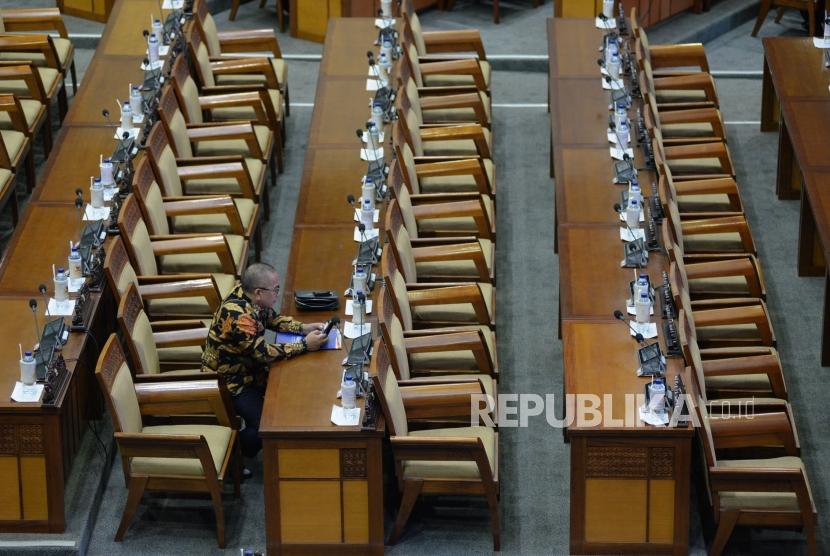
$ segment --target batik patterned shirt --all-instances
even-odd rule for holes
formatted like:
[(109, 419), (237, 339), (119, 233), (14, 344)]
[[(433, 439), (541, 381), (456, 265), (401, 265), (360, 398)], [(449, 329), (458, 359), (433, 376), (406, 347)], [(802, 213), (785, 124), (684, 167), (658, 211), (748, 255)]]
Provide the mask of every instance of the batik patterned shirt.
[(302, 333), (302, 323), (290, 317), (280, 316), (271, 308), (261, 309), (255, 306), (251, 299), (246, 295), (241, 286), (237, 286), (224, 300), (214, 316), (203, 353), (202, 360), (203, 370), (216, 372), (222, 375), (230, 392), (237, 396), (247, 384), (265, 385), (269, 366), (273, 361), (288, 358), (307, 351), (305, 343), (268, 343), (264, 335), (265, 329), (287, 332)]

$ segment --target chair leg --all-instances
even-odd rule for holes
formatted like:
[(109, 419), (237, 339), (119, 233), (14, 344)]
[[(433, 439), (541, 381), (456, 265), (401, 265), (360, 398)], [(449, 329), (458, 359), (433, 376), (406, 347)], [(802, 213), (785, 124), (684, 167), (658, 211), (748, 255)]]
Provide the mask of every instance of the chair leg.
[(709, 550), (709, 556), (720, 556), (739, 518), (739, 512), (721, 512), (717, 531)]
[(760, 29), (771, 8), (772, 0), (762, 0), (759, 10), (755, 25), (751, 34), (752, 37), (756, 37), (758, 32)]
[(19, 221), (19, 203), (17, 197), (16, 184), (13, 180), (11, 186), (12, 190), (10, 198), (11, 208), (12, 214), (13, 226), (15, 229)]
[(289, 88), (286, 82), (285, 87), (284, 93), (285, 111), (285, 116), (288, 117), (290, 116), (290, 107)]
[(270, 187), (276, 187), (277, 181), (277, 170), (275, 157), (273, 151), (268, 164), (269, 171), (270, 177)]
[(498, 501), (498, 496), (496, 492), (491, 492), (486, 495), (490, 511), (491, 527), (493, 537), (494, 549), (496, 552), (500, 551), (500, 515)]
[(284, 167), (283, 153), (284, 149), (284, 122), (279, 122), (275, 130), (275, 147), (277, 162), (277, 166), (279, 174), (283, 173)]
[(500, 20), (499, 0), (493, 0), (493, 18), (494, 24), (499, 24)]
[(399, 538), (407, 522), (416, 501), (421, 491), (423, 485), (423, 481), (404, 481), (404, 489), (400, 507), (397, 515), (392, 533), (388, 542), (390, 545), (394, 545)]
[(776, 15), (774, 19), (774, 23), (779, 24), (783, 16), (785, 11), (783, 7), (778, 7), (776, 13)]
[(284, 33), (286, 29), (285, 24), (285, 12), (282, 4), (282, 0), (276, 0), (276, 6), (280, 32)]
[(263, 185), (261, 196), (263, 207), (263, 211), (264, 209), (266, 215), (270, 215), (270, 202), (269, 189), (267, 186)]
[[(234, 486), (234, 496), (238, 499), (241, 495), (241, 485), (243, 460), (240, 443), (237, 436), (237, 439), (235, 449), (235, 461), (233, 470)], [(258, 251), (261, 249), (261, 226), (257, 224), (257, 234), (259, 238), (259, 243), (260, 243)], [(260, 262), (259, 252), (256, 253), (257, 262)]]
[(68, 99), (66, 90), (65, 81), (62, 80), (60, 89), (58, 93), (58, 98), (59, 114), (61, 123), (62, 123), (68, 110)]
[[(262, 231), (262, 224), (259, 222), (254, 233), (254, 238), (255, 258), (256, 262), (261, 262), (262, 242), (263, 242)], [(238, 484), (237, 487), (238, 490)], [(238, 498), (238, 492), (237, 495)]]
[(149, 479), (148, 477), (137, 478), (133, 477), (129, 479), (128, 492), (128, 497), (125, 506), (120, 524), (115, 536), (115, 542), (121, 542), (139, 504)]
[(811, 4), (808, 9), (808, 36), (812, 37), (815, 36), (816, 26), (815, 9)]
[(78, 86), (77, 81), (76, 68), (74, 58), (70, 66), (70, 71), (73, 88), (73, 95), (74, 97), (77, 93)]
[(267, 0), (260, 0), (259, 5), (259, 7), (260, 9), (264, 8), (267, 2)]
[(53, 133), (50, 121), (44, 121), (42, 132), (43, 136), (44, 155), (47, 159), (52, 149), (53, 143)]
[(236, 17), (239, 7), (241, 0), (233, 0), (232, 2), (231, 9), (229, 15), (229, 19), (230, 21), (234, 21)]
[(225, 527), (224, 514), (220, 489), (218, 482), (209, 486), (210, 494), (214, 508), (217, 531), (217, 544), (219, 548), (225, 548)]
[(31, 193), (35, 187), (36, 183), (36, 173), (34, 157), (34, 150), (32, 145), (30, 145), (29, 150), (26, 156), (26, 168), (25, 172), (26, 176), (27, 192)]

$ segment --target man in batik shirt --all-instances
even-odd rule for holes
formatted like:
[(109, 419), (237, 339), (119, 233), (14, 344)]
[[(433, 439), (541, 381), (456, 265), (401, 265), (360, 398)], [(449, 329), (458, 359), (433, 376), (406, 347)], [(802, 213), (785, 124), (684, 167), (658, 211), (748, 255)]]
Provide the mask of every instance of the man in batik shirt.
[[(322, 332), (322, 323), (304, 324), (290, 317), (280, 316), (273, 308), (279, 297), (279, 278), (275, 269), (268, 264), (256, 263), (248, 267), (242, 275), (241, 284), (234, 288), (224, 300), (214, 316), (202, 357), (203, 370), (217, 372), (222, 376), (232, 396), (237, 414), (244, 419), (245, 427), (239, 434), (243, 455), (253, 459), (261, 449), (262, 444), (258, 434), (269, 367), (272, 362), (319, 349), (327, 338)], [(295, 343), (268, 343), (264, 335), (265, 329), (302, 334), (306, 335)]]

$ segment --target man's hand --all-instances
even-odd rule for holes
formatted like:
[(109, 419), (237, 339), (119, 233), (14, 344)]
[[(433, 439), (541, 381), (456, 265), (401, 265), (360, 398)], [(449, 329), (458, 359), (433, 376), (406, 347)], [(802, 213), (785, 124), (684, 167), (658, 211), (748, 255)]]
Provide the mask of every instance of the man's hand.
[(315, 323), (302, 324), (302, 334), (308, 335), (314, 331), (322, 330), (325, 323), (317, 322)]
[(319, 350), (321, 346), (325, 343), (327, 339), (327, 335), (323, 334), (321, 330), (317, 329), (310, 332), (305, 338), (308, 350), (311, 351), (315, 351)]

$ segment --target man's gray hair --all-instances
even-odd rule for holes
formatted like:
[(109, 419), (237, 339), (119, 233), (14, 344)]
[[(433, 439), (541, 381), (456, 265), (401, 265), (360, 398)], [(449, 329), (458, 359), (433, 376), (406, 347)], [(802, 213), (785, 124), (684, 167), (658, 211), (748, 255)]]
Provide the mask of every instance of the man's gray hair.
[(268, 288), (277, 276), (277, 272), (275, 268), (269, 264), (265, 263), (255, 263), (248, 266), (241, 276), (241, 284), (244, 291), (251, 295), (257, 288), (262, 289)]

